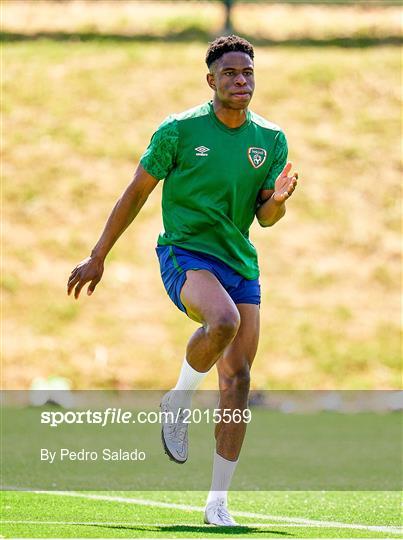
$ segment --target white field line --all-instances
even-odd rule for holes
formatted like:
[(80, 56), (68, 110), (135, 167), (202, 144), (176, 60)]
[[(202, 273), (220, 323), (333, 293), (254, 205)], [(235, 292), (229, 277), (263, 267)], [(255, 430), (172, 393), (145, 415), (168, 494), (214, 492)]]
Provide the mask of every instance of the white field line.
[[(381, 526), (358, 524), (353, 524), (330, 521), (315, 520), (302, 518), (270, 515), (258, 513), (239, 511), (230, 511), (234, 517), (243, 517), (264, 520), (271, 520), (285, 523), (322, 528), (341, 528), (353, 530), (364, 530), (395, 534), (403, 534), (403, 528), (392, 526)], [(193, 512), (204, 512), (204, 507), (195, 506), (173, 503), (169, 503), (144, 499), (128, 498), (124, 497), (61, 491), (30, 491), (34, 493), (59, 496), (76, 497), (94, 500), (98, 500), (153, 507), (174, 509)], [(280, 526), (279, 522), (276, 526)]]

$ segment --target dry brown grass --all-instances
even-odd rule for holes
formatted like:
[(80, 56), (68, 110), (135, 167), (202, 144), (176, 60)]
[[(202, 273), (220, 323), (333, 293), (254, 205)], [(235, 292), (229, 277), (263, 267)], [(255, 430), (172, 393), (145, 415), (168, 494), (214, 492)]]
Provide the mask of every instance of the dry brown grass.
[[(68, 2), (57, 2), (45, 0), (28, 1), (24, 0), (6, 0), (3, 4), (3, 28), (15, 32), (30, 33), (51, 31), (56, 32), (91, 32), (114, 33), (126, 35), (162, 35), (183, 30), (190, 26), (198, 27), (214, 35), (220, 32), (224, 23), (224, 7), (218, 2), (163, 1), (131, 0), (119, 0), (118, 4), (109, 0), (72, 0)], [(368, 35), (375, 37), (382, 37), (392, 35), (398, 36), (401, 32), (401, 10), (397, 7), (384, 8), (380, 7), (347, 6), (273, 5), (261, 3), (253, 4), (240, 4), (233, 7), (233, 21), (236, 31), (259, 37), (277, 40), (305, 38), (326, 39), (345, 36), (350, 37)]]
[[(4, 95), (5, 155), (3, 162), (5, 251), (3, 280), (5, 377), (3, 385), (9, 388), (27, 387), (34, 376), (56, 374), (68, 376), (77, 388), (118, 387), (167, 387), (174, 383), (187, 338), (196, 327), (169, 302), (161, 283), (153, 247), (161, 226), (159, 186), (136, 222), (112, 251), (104, 278), (93, 298), (84, 297), (77, 303), (65, 296), (65, 285), (70, 269), (90, 251), (117, 196), (128, 182), (139, 157), (156, 125), (170, 112), (183, 110), (210, 97), (204, 82), (204, 45), (172, 43), (59, 43), (42, 41), (10, 44), (5, 47)], [(274, 50), (256, 49), (257, 87), (252, 109), (281, 125), (289, 137), (290, 156), (301, 175), (300, 187), (290, 202), (285, 219), (270, 230), (253, 226), (251, 235), (260, 254), (263, 290), (262, 335), (253, 378), (254, 388), (390, 388), (400, 386), (399, 338), (400, 209), (398, 199), (401, 168), (399, 142), (399, 51), (392, 47), (344, 50), (321, 48), (278, 48)], [(205, 387), (215, 387), (214, 373), (206, 381)]]

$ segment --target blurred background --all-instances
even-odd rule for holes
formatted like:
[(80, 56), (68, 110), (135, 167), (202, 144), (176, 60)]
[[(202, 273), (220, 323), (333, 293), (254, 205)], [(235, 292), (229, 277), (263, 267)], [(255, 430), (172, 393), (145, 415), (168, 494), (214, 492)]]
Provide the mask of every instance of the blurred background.
[[(198, 327), (175, 308), (164, 291), (153, 246), (162, 225), (160, 213), (161, 185), (157, 187), (134, 224), (125, 232), (108, 257), (104, 277), (91, 299), (83, 294), (78, 302), (66, 296), (66, 282), (72, 268), (91, 251), (118, 196), (126, 186), (156, 126), (169, 114), (184, 110), (210, 99), (204, 57), (209, 42), (228, 28), (252, 41), (256, 49), (256, 90), (251, 109), (281, 126), (288, 136), (291, 158), (301, 177), (300, 185), (288, 204), (287, 217), (270, 229), (252, 225), (251, 236), (260, 256), (262, 290), (261, 339), (251, 378), (254, 389), (395, 389), (401, 386), (400, 353), (400, 93), (401, 9), (399, 1), (367, 2), (234, 2), (228, 19), (229, 6), (219, 1), (6, 1), (2, 2), (3, 69), (2, 78), (3, 157), (2, 162), (3, 192), (3, 389), (29, 388), (40, 380), (62, 381), (66, 388), (167, 388), (175, 383), (188, 337)], [(207, 378), (203, 388), (216, 388), (215, 370)]]

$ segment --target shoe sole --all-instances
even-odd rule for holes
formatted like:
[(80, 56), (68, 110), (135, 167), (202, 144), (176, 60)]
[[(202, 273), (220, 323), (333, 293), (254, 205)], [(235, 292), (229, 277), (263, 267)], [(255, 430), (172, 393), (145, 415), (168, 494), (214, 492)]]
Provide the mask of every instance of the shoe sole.
[(231, 525), (225, 525), (221, 524), (219, 525), (209, 522), (205, 514), (203, 519), (204, 523), (204, 524), (209, 525), (213, 525), (219, 527), (239, 527), (240, 525), (236, 523), (237, 524)]
[(163, 428), (162, 427), (161, 434), (161, 438), (165, 454), (167, 455), (170, 460), (178, 464), (182, 464), (186, 463), (187, 459), (187, 457), (185, 460), (181, 461), (174, 457), (168, 448), (165, 441), (163, 432)]
[[(164, 438), (163, 427), (161, 429), (161, 438), (165, 454), (167, 455), (170, 460), (178, 464), (182, 464), (186, 463), (187, 459), (181, 461), (174, 457), (170, 451), (169, 450), (167, 446)], [(161, 408), (161, 403), (160, 406)]]
[(209, 522), (205, 517), (204, 519), (204, 524), (209, 525), (214, 525), (214, 526), (223, 528), (226, 527), (240, 527), (240, 525), (238, 524), (231, 525), (227, 525), (219, 524), (219, 525)]

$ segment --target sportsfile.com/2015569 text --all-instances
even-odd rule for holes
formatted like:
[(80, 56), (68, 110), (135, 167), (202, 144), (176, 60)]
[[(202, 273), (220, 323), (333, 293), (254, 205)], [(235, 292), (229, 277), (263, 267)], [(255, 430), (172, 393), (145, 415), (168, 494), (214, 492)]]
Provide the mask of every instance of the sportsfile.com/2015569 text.
[(40, 417), (40, 423), (54, 427), (64, 424), (96, 424), (102, 427), (113, 424), (127, 424), (131, 423), (148, 424), (156, 424), (168, 421), (176, 423), (181, 422), (186, 424), (215, 423), (250, 423), (252, 419), (252, 413), (250, 409), (222, 409), (218, 408), (212, 409), (178, 409), (175, 413), (163, 411), (129, 411), (118, 408), (111, 407), (102, 411), (89, 409), (85, 411), (42, 411)]

